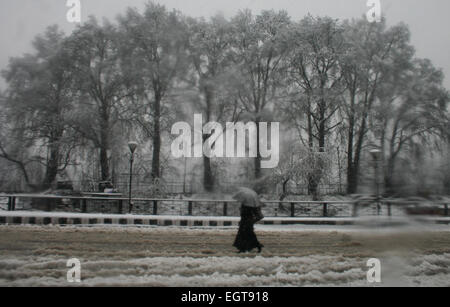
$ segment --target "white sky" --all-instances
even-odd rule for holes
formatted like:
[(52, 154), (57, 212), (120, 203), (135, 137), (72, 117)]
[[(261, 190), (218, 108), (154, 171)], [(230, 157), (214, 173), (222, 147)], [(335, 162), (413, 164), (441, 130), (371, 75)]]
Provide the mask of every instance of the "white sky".
[[(450, 38), (448, 32), (450, 28), (450, 0), (381, 0), (382, 12), (387, 18), (389, 24), (404, 22), (409, 25), (412, 33), (412, 43), (416, 47), (419, 57), (431, 58), (435, 66), (442, 68), (447, 76), (445, 84), (450, 90)], [(67, 22), (66, 15), (68, 8), (65, 0), (0, 0), (0, 70), (7, 67), (9, 57), (18, 56), (31, 51), (31, 42), (35, 35), (43, 32), (48, 25), (57, 24), (68, 33), (74, 29), (74, 25)], [(326, 15), (337, 18), (359, 18), (369, 10), (366, 4), (367, 0), (154, 0), (158, 3), (164, 4), (169, 8), (175, 8), (190, 16), (197, 17), (208, 17), (218, 12), (222, 12), (227, 17), (234, 15), (240, 9), (249, 8), (256, 12), (265, 9), (286, 9), (294, 20), (300, 19), (309, 12), (313, 15)], [(82, 17), (84, 21), (88, 15), (96, 15), (100, 20), (103, 16), (113, 20), (117, 14), (124, 12), (125, 8), (129, 6), (143, 8), (146, 0), (81, 0), (82, 8)], [(5, 89), (5, 83), (0, 79), (0, 89)]]

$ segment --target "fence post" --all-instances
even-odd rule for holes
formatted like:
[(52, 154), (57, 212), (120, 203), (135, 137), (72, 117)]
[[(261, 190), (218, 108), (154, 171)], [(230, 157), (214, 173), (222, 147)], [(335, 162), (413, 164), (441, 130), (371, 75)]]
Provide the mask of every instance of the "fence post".
[(323, 203), (323, 217), (328, 217), (328, 205), (327, 203)]
[(118, 213), (121, 214), (123, 213), (123, 200), (119, 200), (118, 203)]
[(295, 203), (291, 203), (291, 217), (295, 217)]
[(82, 199), (82, 204), (81, 208), (82, 206), (81, 210), (82, 208), (82, 213), (87, 213), (87, 201), (86, 199)]
[(193, 215), (193, 205), (192, 201), (189, 201), (188, 206), (188, 215), (191, 216)]
[(12, 210), (10, 211), (15, 211), (16, 205), (16, 197), (13, 197), (12, 200)]
[(229, 214), (227, 213), (228, 211), (228, 203), (226, 202), (224, 202), (223, 211), (223, 216), (225, 217)]
[(158, 202), (157, 200), (153, 200), (153, 215), (158, 215)]
[(444, 212), (445, 216), (449, 216), (448, 204), (445, 204), (444, 207)]
[(51, 212), (52, 210), (53, 201), (54, 202), (58, 201), (56, 200), (51, 199), (47, 199), (45, 200), (46, 204), (46, 212)]
[(8, 197), (8, 211), (12, 211), (12, 197)]
[(388, 211), (388, 216), (391, 217), (392, 215), (392, 208), (391, 203), (387, 203)]

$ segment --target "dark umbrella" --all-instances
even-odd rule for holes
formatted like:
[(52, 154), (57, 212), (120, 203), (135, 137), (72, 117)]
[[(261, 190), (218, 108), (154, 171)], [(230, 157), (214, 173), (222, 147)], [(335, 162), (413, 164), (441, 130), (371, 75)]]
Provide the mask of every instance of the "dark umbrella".
[(248, 188), (240, 187), (242, 188), (239, 188), (237, 193), (233, 196), (233, 199), (237, 200), (243, 204), (243, 206), (254, 208), (258, 208), (262, 207), (262, 204), (257, 193), (253, 190)]

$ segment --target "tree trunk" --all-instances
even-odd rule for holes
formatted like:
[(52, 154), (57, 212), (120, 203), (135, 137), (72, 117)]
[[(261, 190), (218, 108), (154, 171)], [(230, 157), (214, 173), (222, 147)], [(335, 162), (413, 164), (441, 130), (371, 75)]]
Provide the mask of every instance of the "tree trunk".
[(47, 164), (45, 177), (43, 183), (43, 189), (45, 190), (51, 187), (51, 185), (55, 180), (58, 172), (59, 164), (59, 145), (56, 140), (54, 143), (50, 145), (50, 155)]
[(355, 172), (354, 158), (353, 154), (354, 148), (354, 140), (355, 120), (354, 109), (355, 99), (353, 94), (352, 96), (350, 109), (349, 124), (348, 133), (347, 156), (347, 194), (355, 194), (357, 190), (357, 175)]
[[(211, 158), (204, 156), (203, 159), (204, 174), (203, 183), (204, 189), (208, 192), (214, 191), (215, 179), (213, 174), (211, 162)], [(206, 86), (203, 89), (206, 106), (206, 122), (210, 122), (211, 120), (213, 97), (212, 91)], [(211, 135), (207, 134), (203, 134), (203, 145)]]
[(260, 136), (260, 129), (259, 125), (260, 121), (259, 117), (256, 121), (256, 128), (257, 134), (256, 132), (257, 140), (257, 155), (255, 159), (254, 158), (254, 163), (255, 179), (259, 179), (262, 177), (261, 166), (260, 146), (259, 138)]
[(204, 156), (203, 158), (204, 170), (204, 189), (208, 192), (212, 192), (214, 191), (215, 179), (213, 175), (211, 166), (211, 162), (209, 157)]
[(354, 194), (357, 192), (357, 188), (358, 184), (357, 185), (358, 177), (353, 164), (352, 162), (347, 168), (347, 185), (348, 183), (347, 189), (347, 193), (350, 194)]
[(387, 195), (393, 195), (395, 192), (395, 188), (393, 179), (394, 179), (395, 157), (389, 157), (386, 169), (384, 178), (385, 184), (385, 191)]
[(106, 181), (110, 180), (110, 174), (109, 161), (108, 152), (110, 148), (110, 133), (109, 114), (107, 108), (106, 103), (103, 103), (102, 118), (102, 122), (100, 136), (100, 155), (101, 177), (101, 181)]
[(321, 152), (325, 152), (325, 148), (326, 130), (326, 121), (325, 114), (326, 104), (324, 100), (322, 99), (321, 105), (320, 108), (320, 112), (319, 135), (319, 151)]
[(350, 194), (355, 194), (357, 189), (356, 176), (354, 167), (353, 162), (352, 154), (349, 151), (348, 155), (347, 168), (347, 193)]
[(450, 123), (449, 125), (447, 141), (447, 152), (445, 156), (447, 162), (444, 167), (444, 178), (443, 183), (444, 193), (448, 193), (446, 194), (450, 195), (450, 163), (449, 165), (450, 157)]
[[(326, 133), (325, 110), (326, 105), (324, 100), (322, 99), (320, 107), (319, 121), (320, 119), (318, 135), (319, 143), (319, 153), (325, 153)], [(323, 171), (320, 165), (317, 169), (313, 170), (314, 173), (309, 176), (308, 182), (308, 186), (309, 194), (313, 196), (314, 201), (318, 200), (318, 196), (319, 192), (318, 187), (319, 187), (320, 179), (323, 176), (319, 173)], [(315, 150), (312, 147), (311, 150)]]
[[(207, 192), (211, 192), (214, 190), (215, 178), (214, 178), (211, 166), (211, 159), (203, 154), (204, 177), (203, 184), (204, 188)], [(203, 138), (203, 144), (204, 144), (206, 140), (211, 136), (204, 133)]]
[(55, 180), (57, 176), (60, 165), (60, 151), (61, 147), (60, 142), (64, 133), (64, 129), (62, 128), (60, 120), (61, 118), (58, 116), (54, 123), (56, 128), (52, 131), (49, 141), (49, 147), (48, 145), (49, 154), (48, 161), (47, 161), (45, 177), (43, 183), (43, 189), (45, 190), (51, 187), (52, 184)]
[(281, 201), (282, 201), (288, 196), (287, 185), (289, 183), (290, 179), (287, 179), (283, 181), (282, 186), (282, 194), (279, 199)]
[[(309, 101), (308, 106), (308, 132), (309, 150), (312, 151), (314, 150), (314, 142), (313, 129), (313, 125), (311, 111), (311, 105)], [(313, 174), (312, 174), (307, 177), (308, 182), (308, 195), (313, 195), (314, 198), (316, 198), (318, 186)]]
[(365, 137), (367, 126), (367, 112), (363, 117), (360, 128), (357, 135), (356, 148), (354, 154), (354, 159), (351, 165), (351, 171), (349, 181), (349, 185), (353, 188), (347, 191), (352, 194), (357, 192), (359, 180), (360, 170), (361, 158)]
[(156, 93), (154, 103), (153, 105), (154, 109), (154, 121), (153, 134), (154, 132), (153, 139), (153, 146), (152, 169), (152, 179), (156, 179), (160, 178), (160, 163), (161, 141), (161, 125), (160, 121), (161, 117), (161, 102), (162, 96), (158, 93)]
[(318, 200), (318, 187), (319, 185), (314, 175), (310, 175), (308, 179), (308, 194), (313, 196), (313, 200), (315, 201)]
[(101, 173), (101, 177), (102, 181), (106, 181), (111, 179), (110, 178), (109, 174), (110, 174), (109, 170), (108, 151), (107, 146), (103, 145), (100, 149), (100, 157)]

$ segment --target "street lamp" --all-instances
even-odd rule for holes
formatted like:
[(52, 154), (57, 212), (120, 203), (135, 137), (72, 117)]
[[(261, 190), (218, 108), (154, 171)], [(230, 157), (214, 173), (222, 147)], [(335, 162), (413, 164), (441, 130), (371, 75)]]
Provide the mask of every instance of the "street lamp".
[(381, 209), (379, 201), (380, 201), (380, 197), (379, 178), (379, 162), (381, 161), (382, 157), (382, 152), (377, 149), (369, 151), (374, 163), (375, 175), (376, 198), (377, 206), (377, 214), (380, 215), (380, 211)]
[(132, 180), (133, 170), (134, 154), (138, 146), (138, 143), (134, 142), (129, 142), (128, 145), (129, 148), (131, 153), (130, 158), (130, 170), (129, 189), (129, 212), (130, 214), (133, 208), (132, 197)]

